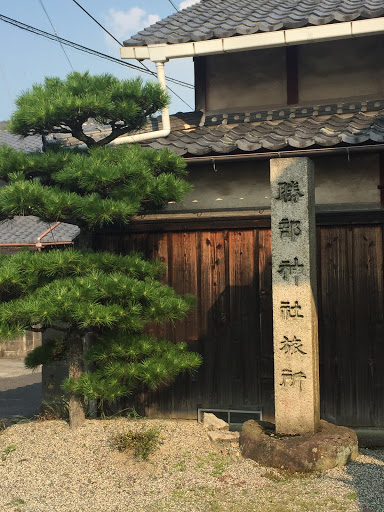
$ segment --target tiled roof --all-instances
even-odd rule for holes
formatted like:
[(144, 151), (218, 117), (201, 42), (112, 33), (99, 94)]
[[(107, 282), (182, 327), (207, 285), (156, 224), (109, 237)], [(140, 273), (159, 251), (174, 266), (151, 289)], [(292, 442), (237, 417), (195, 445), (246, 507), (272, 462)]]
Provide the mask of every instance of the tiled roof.
[(29, 136), (25, 138), (17, 135), (12, 134), (6, 131), (7, 122), (3, 121), (0, 124), (0, 145), (8, 145), (17, 150), (28, 152), (41, 151), (42, 149), (42, 136)]
[[(343, 108), (337, 105), (320, 106), (302, 109), (298, 115), (289, 113), (290, 109), (262, 112), (208, 116), (194, 129), (172, 131), (168, 137), (152, 141), (149, 145), (156, 149), (168, 147), (180, 155), (190, 155), (223, 154), (266, 150), (277, 151), (283, 149), (320, 147), (329, 147), (341, 144), (348, 145), (356, 145), (369, 142), (374, 143), (384, 142), (384, 101), (373, 102), (381, 110), (348, 112), (348, 103)], [(365, 105), (362, 110), (367, 110)]]
[(124, 46), (145, 46), (151, 44), (165, 43), (169, 44), (213, 39), (271, 31), (301, 27), (309, 25), (322, 25), (337, 22), (345, 22), (361, 18), (374, 18), (384, 15), (384, 0), (234, 0), (203, 0), (186, 9), (180, 11), (152, 25), (124, 42)]
[[(171, 124), (171, 134), (165, 138), (154, 138), (142, 144), (157, 149), (168, 148), (181, 155), (198, 155), (252, 152), (266, 150), (277, 151), (282, 149), (307, 148), (319, 146), (330, 147), (337, 145), (353, 145), (384, 142), (384, 99), (376, 100), (335, 103), (307, 106), (298, 106), (272, 110), (261, 110), (253, 112), (203, 114), (199, 112), (180, 113), (170, 116)], [(89, 124), (89, 134), (105, 137), (111, 128)], [(60, 138), (63, 144), (69, 146), (76, 145), (81, 142), (66, 134), (56, 134), (50, 137), (54, 139)], [(141, 132), (146, 132), (162, 129), (161, 116), (150, 121)]]
[[(34, 216), (16, 216), (12, 219), (8, 219), (0, 222), (0, 244), (36, 244), (38, 238), (56, 223), (51, 223), (45, 222)], [(43, 244), (54, 244), (58, 242), (64, 243), (65, 242), (70, 243), (80, 234), (80, 228), (74, 225), (61, 223), (39, 240)]]

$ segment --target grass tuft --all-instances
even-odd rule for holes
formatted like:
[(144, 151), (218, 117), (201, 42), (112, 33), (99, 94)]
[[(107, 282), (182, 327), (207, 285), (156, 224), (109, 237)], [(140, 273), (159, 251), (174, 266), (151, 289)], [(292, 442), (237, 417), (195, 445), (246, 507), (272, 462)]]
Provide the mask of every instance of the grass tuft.
[(120, 451), (133, 450), (136, 457), (146, 461), (151, 453), (152, 454), (159, 446), (161, 442), (161, 430), (159, 427), (143, 428), (138, 431), (127, 430), (126, 432), (117, 434), (112, 437), (112, 445)]

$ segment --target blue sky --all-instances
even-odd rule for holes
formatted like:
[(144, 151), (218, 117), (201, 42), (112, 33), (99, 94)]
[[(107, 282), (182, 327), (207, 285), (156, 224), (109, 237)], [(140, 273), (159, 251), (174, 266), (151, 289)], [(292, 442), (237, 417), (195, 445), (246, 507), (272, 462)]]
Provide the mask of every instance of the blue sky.
[[(72, 70), (59, 44), (0, 21), (0, 120), (7, 120), (15, 109), (14, 100), (21, 93), (31, 87), (33, 83), (41, 83), (45, 76), (57, 76), (64, 77)], [(80, 4), (113, 34), (119, 40), (125, 39), (147, 26), (176, 12), (168, 0), (77, 0)], [(42, 0), (58, 35), (62, 37), (101, 52), (119, 58), (119, 46), (71, 0)], [(52, 28), (41, 5), (40, 0), (15, 0), (1, 3), (0, 14), (52, 33)], [(136, 77), (138, 73), (120, 65), (65, 47), (68, 56), (74, 69), (80, 71), (88, 70), (93, 74), (112, 73), (122, 79)], [(166, 74), (193, 84), (193, 64), (191, 59), (178, 59), (166, 64)], [(194, 109), (194, 90), (170, 84), (172, 88)], [(192, 110), (172, 94), (171, 113)], [(180, 9), (197, 2), (196, 0), (173, 0)], [(147, 80), (147, 75), (139, 73), (143, 78)], [(145, 62), (149, 68), (151, 63)]]

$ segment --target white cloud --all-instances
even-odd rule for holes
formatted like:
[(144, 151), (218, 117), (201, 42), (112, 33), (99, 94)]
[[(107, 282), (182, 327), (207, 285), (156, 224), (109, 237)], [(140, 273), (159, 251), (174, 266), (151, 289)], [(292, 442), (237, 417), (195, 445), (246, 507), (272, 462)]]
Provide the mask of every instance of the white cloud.
[(184, 9), (193, 5), (199, 2), (201, 0), (185, 0), (179, 4), (179, 9)]
[[(118, 40), (123, 41), (143, 29), (155, 23), (161, 19), (157, 14), (149, 14), (139, 7), (134, 7), (127, 11), (119, 10), (111, 8), (104, 17), (106, 27)], [(109, 50), (115, 49), (114, 53), (116, 53), (116, 45), (113, 41), (110, 36), (106, 35), (105, 40)]]
[(157, 14), (147, 14), (144, 10), (139, 7), (134, 7), (127, 11), (110, 8), (106, 16), (106, 23), (107, 27), (117, 38), (124, 39), (128, 38), (139, 31), (148, 26), (155, 23), (161, 19)]
[(160, 16), (159, 16), (156, 14), (149, 14), (148, 17), (148, 23), (145, 24), (146, 28), (147, 27), (151, 25), (154, 24), (158, 21), (160, 20)]

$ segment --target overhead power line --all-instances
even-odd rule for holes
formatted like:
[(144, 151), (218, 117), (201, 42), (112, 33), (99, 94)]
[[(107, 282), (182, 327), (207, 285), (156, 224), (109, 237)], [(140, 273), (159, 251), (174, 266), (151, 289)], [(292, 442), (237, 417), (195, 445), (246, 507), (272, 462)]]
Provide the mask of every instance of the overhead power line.
[[(3, 21), (16, 27), (57, 42), (61, 42), (62, 44), (83, 52), (111, 61), (115, 63), (150, 75), (151, 73), (133, 64), (121, 60), (104, 53), (97, 51), (60, 37), (54, 34), (49, 33), (35, 27), (23, 23), (19, 21), (0, 14), (0, 21)], [(166, 77), (168, 81), (191, 89), (195, 88), (192, 85), (177, 79), (170, 77)]]
[[(78, 0), (73, 0), (73, 2), (89, 16), (97, 25), (101, 27), (103, 31), (104, 31), (121, 46), (123, 46), (123, 44), (114, 36), (99, 22), (84, 8), (76, 1)], [(168, 86), (167, 87), (169, 91), (170, 91), (192, 110), (194, 109), (184, 100), (184, 99)], [(156, 74), (140, 61), (141, 66), (148, 72), (149, 72), (154, 76), (156, 77)]]
[[(56, 29), (55, 29), (48, 13), (44, 5), (42, 0), (39, 0), (41, 6), (46, 15), (54, 33), (57, 37), (57, 34)], [(66, 58), (72, 70), (73, 72), (74, 70), (74, 69), (70, 60), (68, 56), (62, 43), (59, 40), (59, 43)]]
[(96, 23), (121, 46), (123, 46), (123, 44), (117, 39), (102, 25), (83, 7), (75, 0), (72, 1), (82, 10)]
[(168, 0), (169, 2), (176, 11), (178, 12), (179, 10), (176, 6), (172, 0)]

